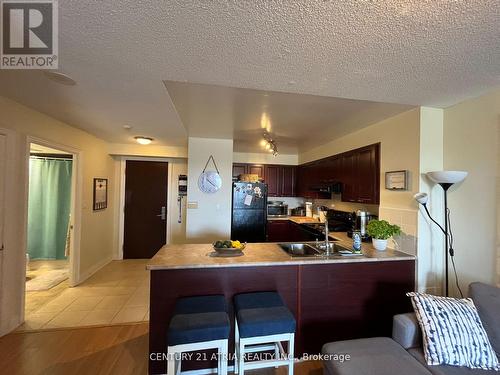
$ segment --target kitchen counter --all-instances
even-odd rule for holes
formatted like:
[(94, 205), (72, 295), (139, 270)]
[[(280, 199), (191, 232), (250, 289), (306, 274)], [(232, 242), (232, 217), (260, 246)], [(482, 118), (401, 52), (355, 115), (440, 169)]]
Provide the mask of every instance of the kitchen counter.
[[(370, 243), (363, 243), (362, 248), (363, 256), (346, 256), (342, 258), (310, 257), (306, 258), (300, 257), (292, 257), (285, 252), (275, 243), (251, 243), (246, 246), (243, 256), (235, 257), (213, 257), (209, 256), (213, 249), (211, 244), (184, 244), (164, 246), (151, 260), (146, 266), (147, 270), (209, 268), (231, 267), (266, 266), (311, 264), (347, 263), (411, 260), (416, 257), (390, 248), (385, 251), (376, 251)], [(349, 248), (352, 243), (345, 233), (338, 232), (332, 235), (339, 239), (338, 243)]]
[(267, 219), (268, 221), (283, 220), (289, 220), (294, 222), (298, 224), (309, 223), (319, 223), (318, 219), (310, 217), (302, 216), (287, 216), (285, 217), (268, 217)]
[[(337, 258), (293, 258), (281, 249), (277, 243), (249, 243), (245, 249), (244, 256), (225, 258), (207, 256), (212, 252), (212, 244), (185, 244), (164, 246), (146, 266), (151, 271), (149, 353), (163, 353), (167, 346), (167, 329), (177, 299), (182, 296), (212, 295), (216, 294), (225, 295), (229, 307), (235, 294), (256, 291), (277, 291), (297, 320), (295, 348), (298, 357), (302, 353), (317, 354), (325, 342), (365, 337), (390, 336), (393, 315), (410, 311), (412, 307), (405, 293), (415, 289), (415, 257), (402, 252), (389, 249), (383, 252), (376, 251), (370, 243), (364, 243), (362, 249), (364, 256)], [(166, 374), (166, 360), (149, 361), (149, 374)], [(186, 369), (195, 369), (201, 367), (215, 367), (216, 363), (186, 361)], [(338, 238), (340, 244), (350, 247), (352, 242), (345, 233), (334, 232), (333, 236)], [(230, 336), (230, 351), (234, 349), (234, 331)], [(233, 312), (230, 307), (231, 323)], [(310, 220), (301, 218), (295, 220)]]

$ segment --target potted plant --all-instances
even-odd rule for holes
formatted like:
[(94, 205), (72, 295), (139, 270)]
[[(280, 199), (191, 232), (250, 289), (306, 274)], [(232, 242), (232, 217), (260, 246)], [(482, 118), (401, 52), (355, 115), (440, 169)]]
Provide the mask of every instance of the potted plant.
[(368, 235), (372, 237), (372, 243), (376, 250), (382, 251), (387, 248), (387, 242), (390, 237), (401, 234), (401, 228), (397, 225), (393, 225), (388, 222), (384, 220), (373, 220), (368, 223), (366, 230)]

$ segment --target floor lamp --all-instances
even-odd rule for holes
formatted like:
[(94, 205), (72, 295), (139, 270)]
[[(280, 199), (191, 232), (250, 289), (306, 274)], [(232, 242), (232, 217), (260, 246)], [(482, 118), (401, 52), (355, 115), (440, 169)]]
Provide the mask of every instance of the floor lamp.
[(427, 193), (417, 193), (414, 197), (416, 201), (424, 207), (426, 213), (432, 222), (438, 226), (445, 236), (445, 295), (449, 297), (448, 264), (449, 257), (454, 257), (454, 252), (451, 239), (452, 237), (450, 227), (448, 203), (447, 202), (447, 193), (449, 188), (454, 184), (462, 181), (466, 178), (468, 173), (464, 171), (435, 171), (427, 173), (428, 178), (441, 186), (444, 192), (444, 229), (437, 221), (433, 219), (427, 207), (428, 197)]

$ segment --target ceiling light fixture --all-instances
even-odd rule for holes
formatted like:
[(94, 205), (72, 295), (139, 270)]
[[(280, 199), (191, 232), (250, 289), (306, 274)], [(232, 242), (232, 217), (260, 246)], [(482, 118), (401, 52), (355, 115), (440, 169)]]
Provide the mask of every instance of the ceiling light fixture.
[(59, 84), (65, 85), (68, 86), (72, 86), (76, 85), (76, 81), (73, 79), (68, 75), (61, 72), (53, 71), (44, 71), (44, 75), (49, 79)]
[(136, 142), (142, 145), (149, 145), (153, 140), (153, 138), (141, 136), (137, 136), (133, 138), (135, 138)]
[(275, 158), (278, 154), (277, 146), (275, 140), (273, 140), (270, 134), (266, 132), (264, 132), (263, 137), (263, 142), (260, 143), (263, 144), (264, 144), (265, 149), (272, 153), (274, 157), (275, 155)]

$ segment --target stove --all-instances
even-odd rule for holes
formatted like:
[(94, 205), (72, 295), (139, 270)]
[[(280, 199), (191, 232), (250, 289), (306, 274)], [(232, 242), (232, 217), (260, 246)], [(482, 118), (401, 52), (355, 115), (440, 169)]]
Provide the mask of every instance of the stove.
[[(329, 210), (327, 215), (328, 219), (329, 232), (347, 232), (351, 230), (355, 221), (355, 216), (352, 212), (348, 212), (336, 210)], [(317, 222), (318, 223), (307, 223), (303, 225), (319, 232), (324, 233), (325, 224)]]

